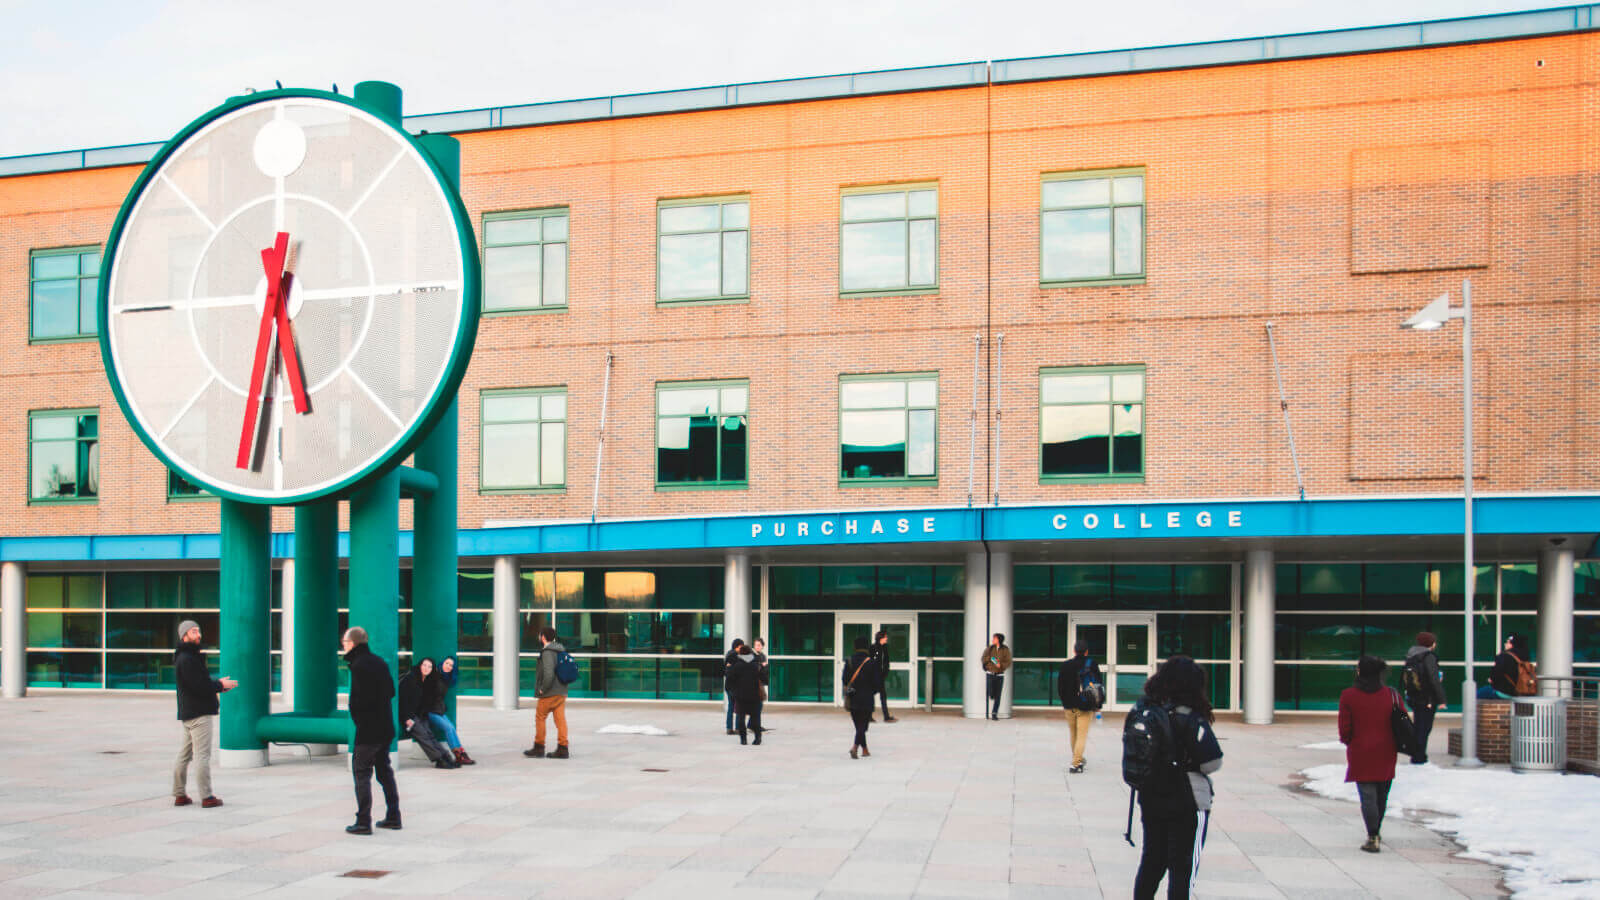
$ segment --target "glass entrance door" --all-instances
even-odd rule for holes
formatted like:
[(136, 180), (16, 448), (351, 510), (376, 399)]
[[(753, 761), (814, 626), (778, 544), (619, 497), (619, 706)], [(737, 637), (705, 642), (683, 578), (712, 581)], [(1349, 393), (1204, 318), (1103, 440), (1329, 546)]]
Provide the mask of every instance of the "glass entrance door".
[(1138, 613), (1109, 615), (1099, 614), (1069, 614), (1068, 646), (1073, 647), (1079, 639), (1087, 642), (1090, 656), (1100, 667), (1105, 676), (1107, 693), (1105, 709), (1123, 712), (1131, 708), (1141, 696), (1144, 684), (1155, 669), (1155, 632), (1156, 618), (1154, 614)]
[(916, 613), (893, 613), (853, 612), (836, 614), (834, 685), (834, 702), (836, 706), (843, 706), (842, 683), (838, 680), (844, 661), (852, 655), (855, 637), (864, 637), (870, 644), (879, 630), (887, 632), (889, 667), (885, 688), (891, 707), (913, 707), (917, 695), (916, 646)]

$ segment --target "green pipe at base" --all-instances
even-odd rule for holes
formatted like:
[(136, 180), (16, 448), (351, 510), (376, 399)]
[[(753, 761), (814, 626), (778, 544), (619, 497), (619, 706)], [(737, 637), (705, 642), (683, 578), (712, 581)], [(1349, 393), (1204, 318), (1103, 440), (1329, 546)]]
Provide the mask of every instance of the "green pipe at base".
[(295, 506), (295, 555), (293, 605), (293, 687), (294, 709), (298, 715), (329, 716), (337, 710), (337, 669), (340, 650), (338, 628), (338, 500), (328, 499)]
[(239, 686), (221, 695), (220, 746), (223, 750), (262, 750), (265, 744), (256, 735), (256, 723), (270, 711), (270, 633), (271, 554), (270, 507), (225, 499), (220, 500), (221, 538), (220, 558), (221, 571), (220, 600), (221, 676), (235, 679)]
[(316, 716), (296, 714), (281, 714), (264, 716), (255, 723), (255, 735), (263, 742), (341, 744), (349, 745), (353, 736), (353, 724), (347, 714), (341, 712), (330, 716)]

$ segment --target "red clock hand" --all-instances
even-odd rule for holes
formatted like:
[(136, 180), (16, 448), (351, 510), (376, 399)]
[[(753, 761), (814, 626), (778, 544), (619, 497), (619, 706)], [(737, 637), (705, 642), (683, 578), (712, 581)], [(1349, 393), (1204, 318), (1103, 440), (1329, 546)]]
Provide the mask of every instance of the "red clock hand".
[(263, 400), (262, 393), (270, 346), (280, 295), (282, 264), (287, 252), (288, 234), (279, 231), (275, 246), (261, 252), (265, 261), (269, 256), (276, 260), (276, 264), (267, 263), (267, 284), (262, 315), (260, 322), (250, 384), (246, 399), (245, 413), (235, 467), (242, 469), (251, 469), (259, 412)]
[(310, 407), (289, 315), (289, 297), (293, 274), (284, 269), (287, 259), (287, 234), (280, 232), (278, 245), (261, 253), (266, 271), (270, 291), (276, 283), (277, 299), (275, 315), (278, 337), (278, 351), (283, 358), (296, 413), (309, 413)]

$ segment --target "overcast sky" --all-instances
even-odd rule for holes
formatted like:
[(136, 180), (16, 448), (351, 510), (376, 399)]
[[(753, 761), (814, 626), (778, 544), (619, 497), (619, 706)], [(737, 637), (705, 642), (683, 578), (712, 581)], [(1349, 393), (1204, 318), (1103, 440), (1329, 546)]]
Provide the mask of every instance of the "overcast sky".
[(1482, 0), (1231, 0), (1127, 0), (1112, 3), (1075, 0), (822, 0), (782, 4), (750, 0), (452, 0), (275, 0), (259, 3), (224, 0), (0, 0), (6, 44), (0, 62), (0, 156), (164, 140), (195, 116), (245, 88), (338, 86), (345, 93), (359, 80), (382, 79), (402, 85), (408, 114), (869, 70), (1258, 36), (1542, 8), (1555, 4)]

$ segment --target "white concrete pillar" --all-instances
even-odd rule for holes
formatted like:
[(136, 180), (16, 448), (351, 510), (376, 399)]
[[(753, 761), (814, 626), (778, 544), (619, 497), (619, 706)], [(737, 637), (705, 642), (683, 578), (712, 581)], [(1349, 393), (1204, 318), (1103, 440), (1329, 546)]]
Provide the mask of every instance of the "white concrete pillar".
[(518, 709), (520, 688), (520, 659), (522, 624), (520, 607), (520, 574), (518, 557), (500, 556), (494, 559), (492, 582), (493, 606), (492, 616), (493, 646), (492, 669), (492, 690), (493, 708), (506, 711)]
[(1242, 684), (1241, 698), (1245, 724), (1270, 725), (1274, 719), (1275, 691), (1274, 659), (1275, 655), (1275, 570), (1274, 553), (1269, 550), (1251, 550), (1246, 553), (1243, 569), (1242, 602), (1243, 619)]
[(980, 550), (966, 554), (962, 678), (962, 714), (968, 718), (984, 718), (987, 713), (986, 680), (982, 667), (982, 656), (989, 642), (988, 615), (989, 590), (988, 555)]
[(748, 554), (731, 552), (725, 555), (724, 614), (724, 652), (730, 650), (734, 638), (750, 641), (756, 636), (752, 633), (751, 561)]
[[(1538, 563), (1539, 589), (1538, 626), (1538, 642), (1534, 648), (1537, 658), (1537, 673), (1542, 676), (1573, 676), (1574, 614), (1574, 552), (1571, 548), (1547, 547), (1541, 551)], [(1541, 683), (1541, 693), (1553, 696), (1571, 688), (1571, 684)]]
[(284, 704), (289, 710), (294, 710), (294, 637), (295, 631), (294, 600), (295, 562), (293, 558), (287, 558), (281, 561), (280, 583), (282, 604), (280, 613), (281, 655), (281, 696)]
[[(1013, 626), (1013, 567), (1011, 553), (1002, 551), (992, 551), (989, 555), (989, 626), (987, 630), (991, 635), (996, 632), (1004, 634), (1007, 645), (1015, 653), (1015, 636)], [(999, 715), (1003, 718), (1010, 718), (1012, 714), (1012, 700), (1017, 679), (1016, 667), (1014, 662), (1012, 668), (1006, 672), (1003, 683)]]
[(26, 647), (27, 643), (26, 610), (26, 565), (19, 562), (6, 562), (0, 565), (0, 693), (6, 698), (20, 698), (26, 695)]

